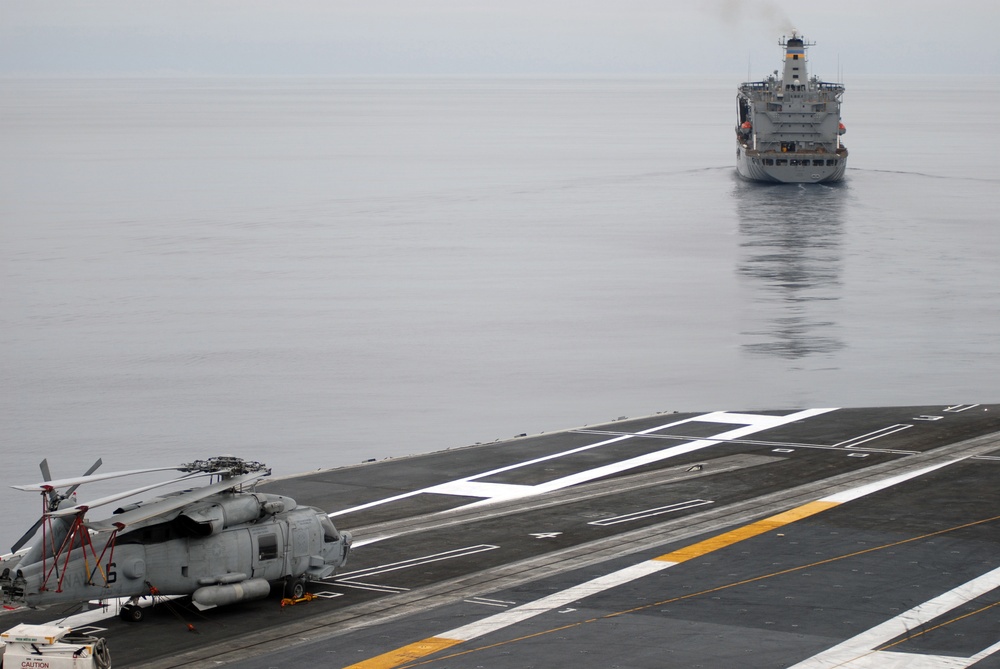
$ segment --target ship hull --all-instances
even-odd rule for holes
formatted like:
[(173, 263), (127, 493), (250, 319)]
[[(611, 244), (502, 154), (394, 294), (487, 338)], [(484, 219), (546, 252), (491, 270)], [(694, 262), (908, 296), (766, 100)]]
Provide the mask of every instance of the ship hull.
[(847, 131), (841, 120), (841, 105), (845, 88), (842, 83), (822, 81), (818, 76), (808, 76), (806, 48), (813, 45), (795, 33), (787, 40), (783, 37), (779, 43), (784, 48), (783, 73), (777, 71), (759, 81), (746, 81), (737, 90), (737, 117), (736, 132), (738, 173), (744, 178), (755, 181), (779, 183), (823, 183), (840, 181), (844, 176), (848, 153), (840, 138)]
[(846, 172), (846, 150), (833, 154), (794, 154), (770, 152), (754, 152), (738, 141), (737, 160), (737, 170), (739, 175), (748, 180), (777, 183), (822, 183), (840, 181)]

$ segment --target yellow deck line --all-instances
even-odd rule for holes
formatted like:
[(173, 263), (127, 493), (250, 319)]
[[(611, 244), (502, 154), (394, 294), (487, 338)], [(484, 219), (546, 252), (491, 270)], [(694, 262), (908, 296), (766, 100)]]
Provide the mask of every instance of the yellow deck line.
[(350, 665), (344, 669), (391, 669), (422, 658), (461, 643), (461, 640), (436, 637), (430, 637), (358, 663)]
[(742, 541), (776, 529), (821, 512), (833, 507), (838, 506), (838, 502), (820, 501), (815, 501), (776, 515), (761, 520), (652, 559), (659, 561), (678, 563), (693, 559)]

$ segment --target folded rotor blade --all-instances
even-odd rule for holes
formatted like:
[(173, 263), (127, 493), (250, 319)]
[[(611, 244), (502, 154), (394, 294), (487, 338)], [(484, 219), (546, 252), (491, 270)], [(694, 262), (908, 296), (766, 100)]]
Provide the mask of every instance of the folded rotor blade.
[(260, 472), (255, 472), (238, 476), (207, 486), (189, 491), (154, 502), (110, 517), (99, 521), (86, 523), (90, 529), (100, 532), (104, 532), (137, 525), (151, 519), (168, 514), (192, 503), (242, 484), (263, 478), (267, 475)]
[(25, 485), (16, 485), (11, 487), (18, 490), (38, 492), (43, 492), (50, 489), (76, 486), (85, 483), (152, 472), (163, 471), (175, 471), (180, 468), (179, 467), (162, 467), (116, 472), (112, 472), (100, 475), (94, 475), (55, 480), (56, 481), (48, 480), (38, 483)]
[(187, 481), (195, 478), (225, 473), (227, 470), (208, 472), (197, 472), (174, 479), (140, 487), (69, 507), (63, 508), (45, 514), (50, 517), (63, 517), (75, 515), (82, 511), (112, 503), (143, 492), (168, 485)]

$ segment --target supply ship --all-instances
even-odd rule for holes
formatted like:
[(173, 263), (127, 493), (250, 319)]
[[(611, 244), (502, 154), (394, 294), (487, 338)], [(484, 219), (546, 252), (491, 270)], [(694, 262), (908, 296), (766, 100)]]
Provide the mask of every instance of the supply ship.
[(737, 167), (739, 175), (750, 180), (789, 183), (810, 183), (838, 181), (844, 176), (848, 153), (840, 138), (846, 131), (840, 116), (844, 84), (821, 81), (817, 76), (808, 77), (806, 50), (813, 45), (794, 32), (787, 40), (783, 37), (779, 43), (784, 49), (784, 67), (780, 77), (777, 70), (762, 81), (746, 82), (738, 88)]

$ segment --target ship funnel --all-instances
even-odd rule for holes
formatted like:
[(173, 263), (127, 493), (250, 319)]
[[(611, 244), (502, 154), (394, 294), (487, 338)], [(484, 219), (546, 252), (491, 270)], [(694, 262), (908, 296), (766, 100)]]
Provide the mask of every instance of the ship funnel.
[(815, 44), (808, 43), (799, 35), (793, 31), (792, 36), (786, 40), (784, 36), (779, 44), (785, 48), (784, 68), (782, 83), (786, 90), (791, 87), (804, 86), (808, 80), (808, 75), (806, 61), (806, 48)]

